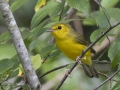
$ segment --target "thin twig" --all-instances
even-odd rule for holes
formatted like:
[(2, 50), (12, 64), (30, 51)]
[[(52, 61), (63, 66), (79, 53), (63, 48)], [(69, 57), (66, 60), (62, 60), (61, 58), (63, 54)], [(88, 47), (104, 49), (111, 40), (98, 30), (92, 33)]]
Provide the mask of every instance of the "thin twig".
[[(102, 73), (98, 71), (97, 72), (103, 76), (107, 77), (108, 78), (110, 77), (106, 74)], [(112, 78), (113, 81), (118, 82), (117, 80), (113, 79)]]
[(111, 26), (111, 25), (106, 13), (104, 8), (103, 7), (100, 2), (100, 0), (94, 0), (101, 8), (107, 20), (107, 23), (108, 21), (110, 28)]
[(93, 90), (96, 90), (102, 86), (103, 84), (104, 86), (104, 82), (105, 83), (109, 80), (113, 78), (119, 71), (120, 73), (120, 70), (117, 70), (113, 75), (108, 78), (97, 87)]
[(110, 90), (112, 90), (112, 79), (110, 79)]
[(39, 79), (40, 79), (50, 73), (55, 71), (59, 69), (61, 69), (68, 66), (69, 65), (74, 63), (69, 63), (71, 64), (68, 64), (61, 66), (55, 68), (45, 73), (40, 76), (39, 75)]
[[(97, 42), (104, 36), (113, 28), (119, 25), (120, 23), (120, 21), (114, 25), (110, 27), (104, 32), (92, 43), (88, 46), (86, 50), (85, 50), (81, 53), (80, 58), (82, 58), (89, 49), (94, 45), (95, 45), (96, 41)], [(65, 74), (65, 75), (61, 81), (60, 83), (55, 90), (59, 90), (59, 89), (67, 78), (69, 76)], [(76, 67), (78, 63), (77, 60), (76, 61), (73, 66), (69, 69), (68, 74), (70, 74), (75, 67)]]

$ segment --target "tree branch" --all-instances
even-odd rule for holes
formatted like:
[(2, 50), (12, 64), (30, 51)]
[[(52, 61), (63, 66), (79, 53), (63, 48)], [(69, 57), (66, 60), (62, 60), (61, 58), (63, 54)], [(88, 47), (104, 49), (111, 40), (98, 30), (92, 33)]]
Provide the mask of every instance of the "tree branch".
[(105, 83), (109, 80), (113, 78), (119, 71), (120, 73), (120, 70), (117, 70), (113, 75), (108, 78), (97, 87), (93, 90), (96, 90), (102, 86), (103, 84), (104, 86), (104, 82)]
[(31, 90), (40, 90), (41, 86), (38, 78), (35, 72), (31, 63), (31, 61), (26, 48), (25, 46), (22, 38), (17, 25), (12, 13), (6, 0), (0, 0), (0, 10), (3, 17), (6, 25), (10, 34), (12, 40), (16, 49), (17, 53), (19, 57), (25, 73), (27, 78), (27, 80), (29, 84), (29, 85), (31, 88)]

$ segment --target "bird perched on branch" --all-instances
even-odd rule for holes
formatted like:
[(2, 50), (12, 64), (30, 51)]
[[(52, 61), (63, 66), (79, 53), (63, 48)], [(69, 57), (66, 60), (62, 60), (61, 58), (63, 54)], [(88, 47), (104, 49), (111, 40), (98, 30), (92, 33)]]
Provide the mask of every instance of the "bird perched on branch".
[[(82, 52), (82, 51), (86, 49), (89, 44), (84, 38), (81, 34), (79, 34), (73, 30), (73, 29), (69, 24), (61, 23), (56, 23), (58, 24), (54, 24), (51, 28), (50, 30), (46, 30), (52, 33), (55, 39), (56, 43), (56, 44), (61, 51), (67, 56), (71, 59), (73, 60), (77, 60), (76, 59)], [(95, 53), (94, 49), (91, 48), (91, 49), (87, 51), (85, 55), (79, 60), (81, 60), (84, 71), (88, 77), (89, 76), (91, 78), (95, 77), (97, 78), (99, 77), (97, 72), (96, 69), (95, 69), (91, 59), (91, 53)]]

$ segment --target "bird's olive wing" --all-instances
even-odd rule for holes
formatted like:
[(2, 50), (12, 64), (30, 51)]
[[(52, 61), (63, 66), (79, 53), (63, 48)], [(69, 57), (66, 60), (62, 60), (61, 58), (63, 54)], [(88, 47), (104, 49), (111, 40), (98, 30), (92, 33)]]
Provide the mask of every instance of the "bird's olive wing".
[(86, 41), (82, 35), (78, 34), (75, 36), (75, 37), (78, 43), (88, 46), (89, 45), (87, 41)]
[[(84, 45), (89, 46), (89, 42), (85, 40), (83, 36), (79, 34), (77, 34), (76, 39), (78, 43), (79, 41), (79, 43)], [(97, 52), (92, 48), (90, 49), (93, 54), (95, 54)]]

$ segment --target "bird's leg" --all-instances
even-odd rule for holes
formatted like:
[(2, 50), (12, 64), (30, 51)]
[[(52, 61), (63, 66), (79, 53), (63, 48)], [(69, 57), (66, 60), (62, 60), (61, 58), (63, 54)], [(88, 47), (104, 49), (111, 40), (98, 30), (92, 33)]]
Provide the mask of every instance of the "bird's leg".
[(81, 59), (78, 55), (78, 58), (77, 56), (76, 60), (80, 65), (82, 64)]

